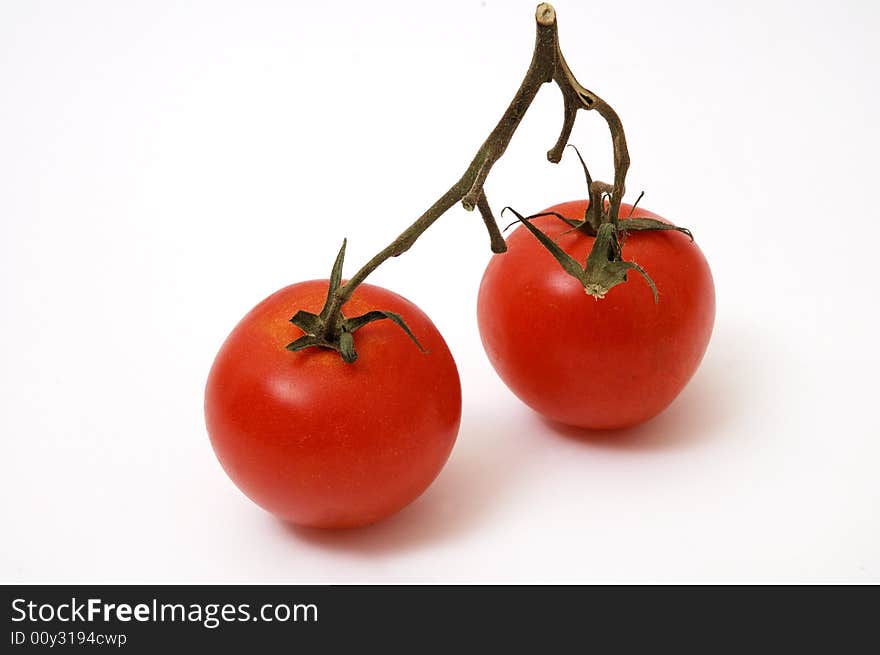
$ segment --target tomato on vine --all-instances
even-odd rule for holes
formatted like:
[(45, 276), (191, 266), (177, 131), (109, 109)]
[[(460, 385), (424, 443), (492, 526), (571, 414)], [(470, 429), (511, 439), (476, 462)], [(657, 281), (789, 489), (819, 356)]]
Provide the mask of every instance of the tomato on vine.
[[(704, 256), (685, 229), (675, 229), (654, 213), (622, 203), (618, 230), (626, 236), (619, 253), (613, 252), (617, 241), (599, 242), (614, 231), (608, 222), (593, 235), (583, 229), (590, 201), (582, 200), (558, 204), (523, 222), (507, 239), (507, 254), (493, 257), (485, 270), (478, 297), (478, 323), (485, 351), (502, 380), (526, 404), (549, 419), (582, 428), (607, 429), (632, 426), (655, 416), (672, 402), (696, 370), (706, 350), (714, 323), (715, 299), (711, 273)], [(580, 265), (589, 252), (586, 265)]]
[[(364, 283), (383, 262), (403, 254), (444, 214), (459, 202), (469, 212), (477, 208), (488, 232), (493, 258), (483, 278), (479, 299), (479, 326), (488, 355), (503, 379), (525, 402), (552, 419), (588, 427), (620, 427), (644, 420), (664, 409), (693, 374), (708, 343), (714, 315), (714, 293), (708, 265), (688, 233), (643, 210), (623, 217), (630, 207), (622, 204), (629, 156), (621, 120), (610, 105), (576, 80), (560, 50), (555, 8), (542, 2), (535, 11), (536, 35), (532, 61), (509, 106), (458, 179), (422, 215), (343, 283), (344, 243), (328, 279), (293, 284), (266, 298), (240, 321), (219, 351), (209, 375), (205, 395), (206, 422), (213, 447), (228, 476), (255, 502), (285, 520), (302, 525), (333, 528), (365, 525), (390, 515), (417, 497), (439, 473), (456, 439), (461, 415), (461, 390), (455, 362), (437, 328), (415, 305), (390, 291)], [(613, 183), (593, 182), (585, 165), (589, 200), (556, 206), (541, 216), (517, 217), (524, 224), (505, 242), (483, 187), (493, 166), (500, 159), (542, 85), (554, 82), (564, 98), (560, 134), (546, 158), (559, 163), (579, 110), (596, 111), (610, 127), (614, 158)], [(632, 272), (645, 279), (624, 284)]]
[[(316, 327), (321, 310), (340, 285), (342, 250), (331, 279), (303, 282), (283, 288), (262, 301), (242, 319), (222, 345), (208, 377), (205, 396), (206, 423), (213, 448), (225, 471), (241, 490), (256, 503), (282, 519), (298, 525), (327, 528), (355, 527), (372, 523), (401, 509), (421, 494), (440, 472), (456, 440), (461, 416), (461, 388), (455, 362), (439, 331), (417, 306), (389, 290), (368, 284), (360, 285), (345, 306), (353, 318), (342, 317), (342, 335), (358, 334), (357, 351), (349, 338), (347, 353), (316, 345), (317, 339), (297, 324)], [(290, 307), (301, 308), (291, 320)]]

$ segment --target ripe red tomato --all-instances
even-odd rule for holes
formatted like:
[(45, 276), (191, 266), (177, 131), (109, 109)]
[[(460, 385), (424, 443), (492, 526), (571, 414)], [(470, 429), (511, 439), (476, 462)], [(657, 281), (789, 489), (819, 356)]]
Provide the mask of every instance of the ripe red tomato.
[(400, 313), (427, 352), (423, 353), (393, 321), (378, 321), (360, 328), (355, 337), (359, 358), (351, 365), (330, 349), (310, 348), (292, 353), (285, 346), (304, 334), (288, 320), (299, 309), (319, 313), (327, 294), (329, 280), (316, 280), (291, 285), (266, 298), (243, 318), (221, 347), (208, 377), (205, 401), (206, 424), (216, 456), (229, 476), (248, 497), (285, 521), (307, 526), (330, 528), (353, 527), (372, 523), (397, 511), (422, 494), (445, 464), (457, 436), (461, 414), (461, 388), (455, 362), (439, 331), (417, 306), (389, 290), (366, 284), (360, 285), (344, 308), (349, 316), (377, 309)]
[[(653, 417), (669, 405), (695, 372), (706, 350), (714, 323), (715, 299), (711, 272), (701, 251), (686, 235), (675, 231), (630, 232), (623, 244), (623, 259), (637, 263), (653, 278), (660, 294), (656, 304), (648, 283), (635, 271), (630, 271), (628, 281), (611, 288), (602, 300), (588, 296), (580, 282), (570, 276), (530, 232), (520, 225), (508, 239), (508, 253), (493, 256), (485, 272), (478, 296), (478, 319), (482, 342), (492, 364), (506, 385), (526, 404), (549, 419), (574, 426), (593, 429), (611, 429), (634, 425)], [(571, 228), (555, 217), (541, 217), (532, 221), (573, 257), (583, 263), (595, 239), (579, 231), (562, 234)], [(576, 220), (583, 219), (587, 200), (565, 202), (549, 209)], [(662, 219), (653, 213), (637, 208), (632, 216)], [(632, 207), (623, 204), (620, 215), (626, 217)]]

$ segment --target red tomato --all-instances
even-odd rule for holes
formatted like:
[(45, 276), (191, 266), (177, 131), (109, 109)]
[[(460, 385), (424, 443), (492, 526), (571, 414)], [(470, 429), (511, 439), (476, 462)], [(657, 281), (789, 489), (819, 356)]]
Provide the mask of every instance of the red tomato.
[(391, 291), (367, 284), (360, 285), (344, 308), (350, 317), (376, 309), (400, 313), (428, 353), (423, 353), (397, 325), (387, 320), (368, 324), (354, 335), (359, 358), (353, 364), (345, 363), (337, 352), (316, 347), (292, 353), (285, 346), (304, 333), (288, 321), (297, 310), (320, 312), (327, 293), (329, 280), (316, 280), (291, 285), (266, 298), (243, 318), (221, 347), (208, 377), (205, 402), (206, 423), (213, 447), (226, 473), (250, 499), (284, 520), (305, 526), (339, 528), (366, 525), (396, 512), (419, 496), (432, 482), (446, 462), (457, 436), (461, 414), (461, 388), (455, 362), (439, 331), (418, 307)]
[[(589, 429), (611, 429), (634, 425), (653, 417), (669, 405), (695, 372), (706, 350), (714, 323), (715, 299), (711, 273), (701, 250), (684, 234), (674, 231), (632, 232), (625, 237), (622, 258), (637, 263), (654, 279), (660, 295), (656, 305), (649, 285), (634, 269), (628, 273), (628, 281), (611, 288), (602, 300), (588, 296), (580, 282), (570, 276), (530, 232), (520, 225), (508, 239), (508, 253), (493, 256), (484, 274), (478, 297), (478, 320), (482, 340), (489, 359), (504, 382), (527, 405), (550, 420)], [(583, 263), (595, 239), (579, 231), (561, 234), (571, 228), (555, 217), (536, 218), (534, 224), (555, 240), (568, 254)], [(565, 202), (549, 209), (570, 218), (582, 220), (588, 201)], [(662, 219), (653, 213), (637, 208), (632, 216)], [(623, 204), (620, 215), (626, 217), (632, 207)]]

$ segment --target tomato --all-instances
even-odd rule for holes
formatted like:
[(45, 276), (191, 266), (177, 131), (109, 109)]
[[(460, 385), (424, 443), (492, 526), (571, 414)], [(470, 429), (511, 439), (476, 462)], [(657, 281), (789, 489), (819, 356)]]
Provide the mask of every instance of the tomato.
[(419, 496), (432, 482), (446, 462), (456, 438), (461, 418), (461, 388), (455, 362), (439, 331), (417, 306), (389, 290), (366, 284), (359, 286), (344, 308), (348, 316), (379, 309), (401, 314), (427, 352), (422, 352), (393, 321), (378, 321), (362, 327), (355, 336), (359, 358), (348, 364), (333, 350), (313, 347), (293, 353), (285, 347), (304, 333), (289, 321), (296, 310), (319, 312), (327, 295), (329, 280), (316, 280), (291, 285), (266, 298), (243, 318), (223, 344), (209, 373), (205, 396), (206, 425), (217, 457), (230, 478), (252, 500), (281, 519), (304, 526), (339, 528), (366, 525), (396, 512)]
[[(623, 245), (623, 259), (639, 264), (655, 282), (660, 295), (656, 304), (649, 284), (633, 270), (625, 283), (612, 287), (602, 299), (588, 296), (580, 282), (566, 273), (550, 252), (522, 225), (509, 236), (507, 253), (493, 256), (485, 270), (478, 296), (478, 323), (485, 352), (504, 383), (527, 405), (550, 420), (589, 429), (610, 429), (631, 426), (655, 416), (671, 403), (694, 374), (706, 350), (714, 323), (715, 297), (711, 272), (701, 250), (684, 234), (674, 231), (628, 232)], [(570, 255), (583, 264), (595, 238), (570, 227), (555, 217), (540, 217), (532, 221)], [(578, 221), (584, 217), (587, 200), (566, 202), (548, 209)], [(632, 216), (664, 220), (653, 213), (637, 208)], [(623, 204), (620, 215), (626, 218), (632, 207)]]

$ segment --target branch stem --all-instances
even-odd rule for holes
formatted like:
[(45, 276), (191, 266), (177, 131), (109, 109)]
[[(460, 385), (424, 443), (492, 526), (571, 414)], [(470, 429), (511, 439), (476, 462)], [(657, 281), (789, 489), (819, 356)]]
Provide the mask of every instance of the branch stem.
[(555, 9), (548, 3), (541, 3), (536, 10), (536, 39), (531, 63), (517, 92), (496, 126), (481, 146), (462, 176), (411, 225), (359, 270), (329, 298), (323, 314), (327, 317), (327, 338), (331, 338), (341, 315), (341, 308), (351, 297), (355, 290), (374, 270), (391, 257), (396, 257), (407, 251), (424, 232), (446, 212), (460, 201), (467, 210), (479, 209), (488, 230), (493, 252), (503, 252), (505, 247), (485, 196), (483, 186), (493, 166), (505, 152), (513, 135), (542, 85), (551, 81), (556, 82), (563, 94), (564, 112), (562, 129), (556, 143), (547, 155), (551, 162), (558, 162), (572, 130), (577, 109), (595, 109), (607, 122), (611, 132), (614, 151), (615, 178), (611, 195), (609, 217), (616, 225), (619, 208), (625, 189), (624, 182), (629, 160), (623, 129), (619, 117), (607, 103), (577, 82), (563, 58), (559, 44)]

